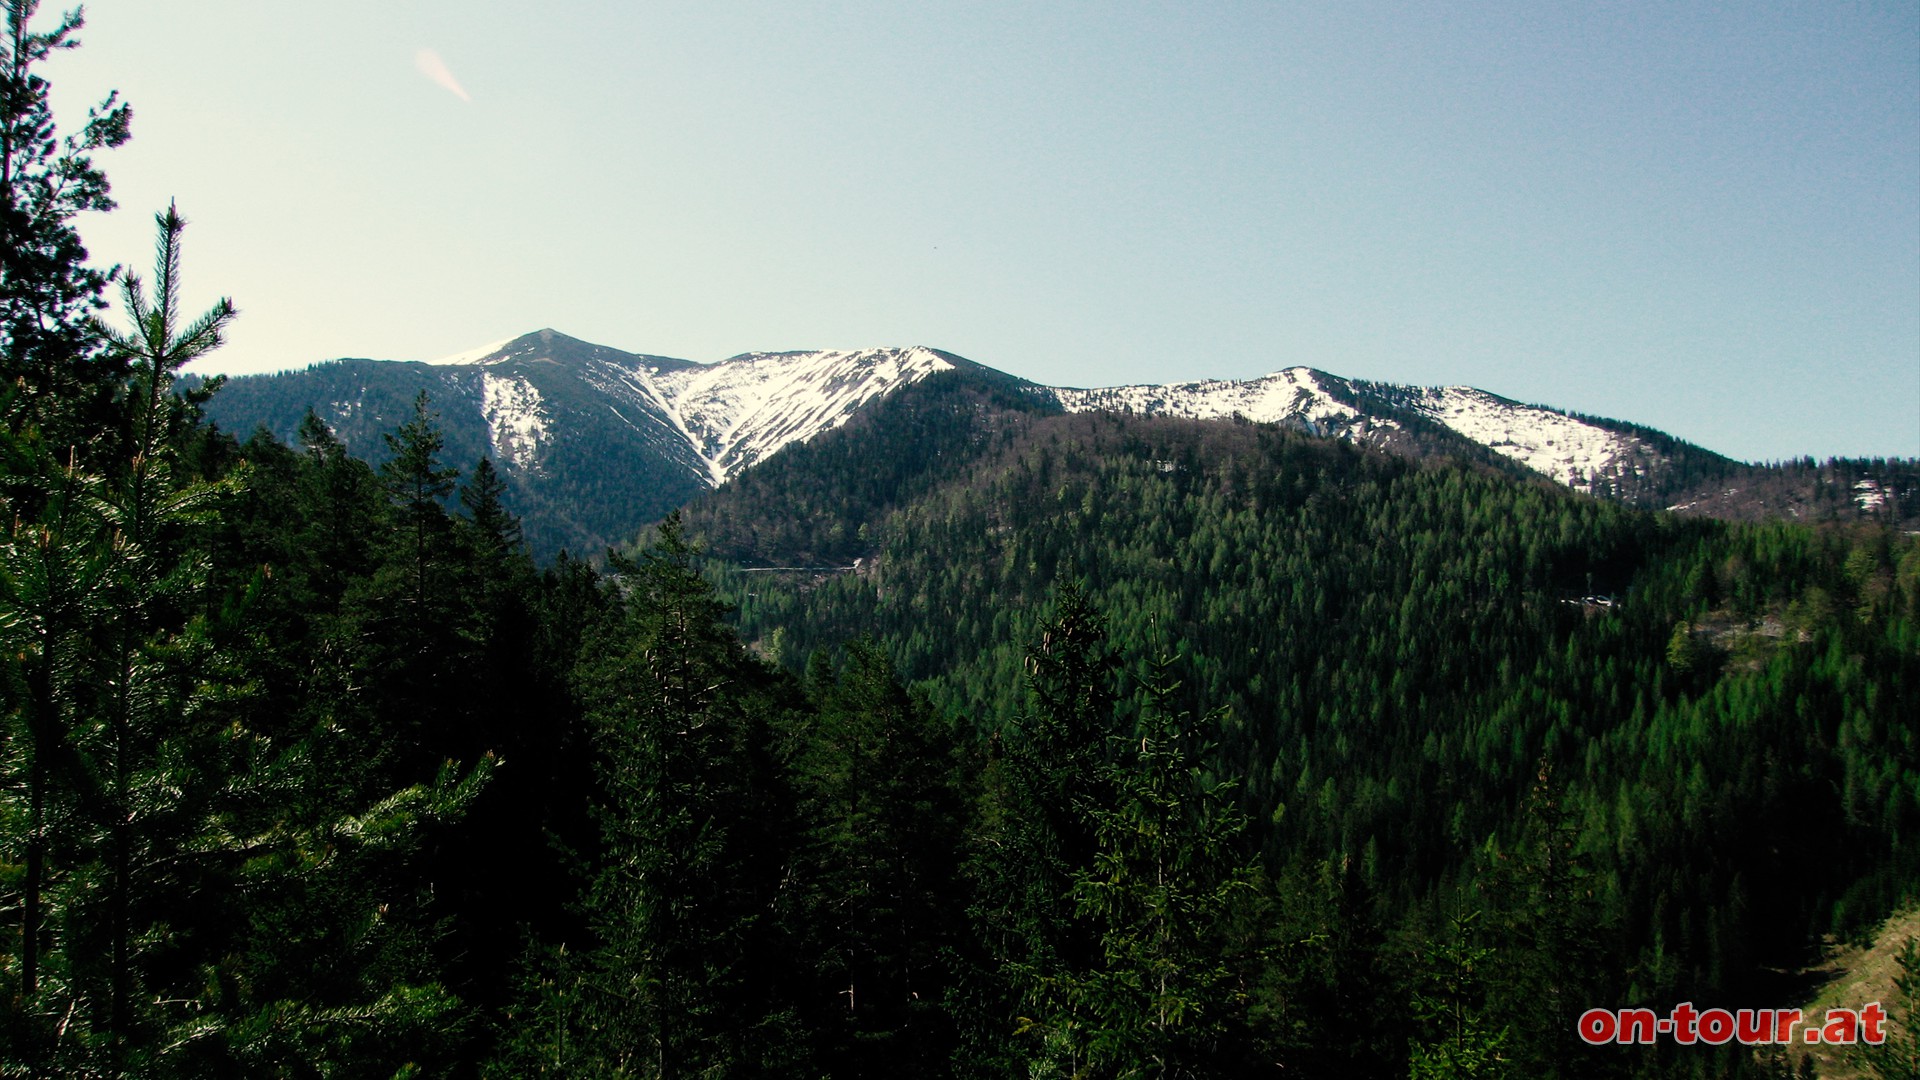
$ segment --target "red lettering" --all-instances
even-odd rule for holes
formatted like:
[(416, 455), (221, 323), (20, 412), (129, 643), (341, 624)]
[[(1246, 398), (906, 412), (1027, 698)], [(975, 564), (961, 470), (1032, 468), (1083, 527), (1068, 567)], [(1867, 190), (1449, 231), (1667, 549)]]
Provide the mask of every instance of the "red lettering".
[(1673, 1034), (1675, 1042), (1684, 1045), (1691, 1045), (1696, 1041), (1697, 1035), (1696, 1030), (1697, 1014), (1689, 1001), (1675, 1006), (1670, 1015), (1674, 1029)]
[(1650, 1008), (1586, 1009), (1576, 1020), (1576, 1033), (1589, 1046), (1613, 1043), (1651, 1045), (1668, 1036), (1678, 1045), (1722, 1046), (1737, 1039), (1741, 1045), (1792, 1044), (1798, 1030), (1801, 1041), (1809, 1045), (1885, 1045), (1891, 1020), (1880, 1002), (1868, 1003), (1860, 1009), (1836, 1008), (1827, 1010), (1824, 1022), (1808, 1017), (1801, 1009), (1696, 1008), (1692, 1001), (1674, 1005), (1663, 1017)]
[(1618, 1041), (1622, 1043), (1632, 1043), (1651, 1044), (1655, 1042), (1658, 1029), (1656, 1014), (1650, 1009), (1642, 1008), (1623, 1010), (1619, 1013), (1619, 1028)]
[(1587, 1043), (1597, 1045), (1613, 1041), (1616, 1031), (1616, 1022), (1614, 1014), (1609, 1010), (1595, 1007), (1582, 1014), (1577, 1025), (1580, 1036)]
[(1863, 1007), (1860, 1014), (1863, 1027), (1862, 1038), (1865, 1043), (1878, 1046), (1884, 1044), (1886, 1037), (1883, 1025), (1886, 1020), (1886, 1013), (1879, 1002), (1870, 1002)]

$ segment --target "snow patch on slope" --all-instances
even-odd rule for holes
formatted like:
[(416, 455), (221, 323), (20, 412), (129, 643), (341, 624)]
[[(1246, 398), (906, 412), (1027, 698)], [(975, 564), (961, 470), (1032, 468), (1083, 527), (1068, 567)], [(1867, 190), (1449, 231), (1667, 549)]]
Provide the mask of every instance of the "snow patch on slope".
[[(1577, 490), (1592, 491), (1595, 479), (1614, 474), (1650, 449), (1642, 440), (1546, 409), (1520, 405), (1467, 386), (1427, 388), (1391, 388), (1385, 403), (1415, 412)], [(1181, 384), (1055, 390), (1056, 398), (1067, 411), (1111, 410), (1206, 419), (1240, 416), (1259, 423), (1296, 421), (1318, 434), (1338, 435), (1361, 441), (1374, 441), (1400, 426), (1386, 417), (1370, 416), (1336, 398), (1326, 383), (1345, 385), (1349, 396), (1379, 397), (1381, 392), (1353, 385), (1306, 367), (1293, 367), (1247, 381), (1213, 380)]]
[(1091, 389), (1057, 389), (1056, 398), (1068, 412), (1106, 410), (1201, 419), (1220, 419), (1239, 415), (1254, 422), (1269, 423), (1298, 419), (1315, 431), (1360, 417), (1357, 410), (1331, 397), (1314, 370), (1297, 366), (1248, 381), (1212, 380), (1170, 385), (1138, 385)]
[(540, 450), (549, 439), (549, 427), (538, 390), (522, 376), (497, 376), (488, 371), (481, 374), (482, 388), (482, 410), (488, 426), (494, 458), (517, 470), (537, 470)]
[(1577, 490), (1591, 492), (1594, 480), (1616, 470), (1617, 464), (1631, 460), (1636, 453), (1648, 449), (1642, 440), (1549, 410), (1520, 405), (1468, 386), (1421, 388), (1413, 391), (1412, 408), (1466, 437)]
[(714, 487), (793, 442), (803, 442), (841, 425), (867, 403), (953, 365), (928, 348), (745, 354), (710, 366), (647, 373), (646, 384), (705, 461)]

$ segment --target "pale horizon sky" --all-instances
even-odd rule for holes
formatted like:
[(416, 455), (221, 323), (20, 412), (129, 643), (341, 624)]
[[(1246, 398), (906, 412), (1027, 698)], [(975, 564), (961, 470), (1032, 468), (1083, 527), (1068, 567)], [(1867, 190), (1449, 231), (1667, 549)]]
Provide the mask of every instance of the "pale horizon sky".
[(186, 218), (186, 297), (196, 309), (230, 294), (242, 313), (206, 370), (273, 371), (342, 356), (424, 360), (544, 327), (629, 351), (713, 361), (746, 351), (928, 344), (1044, 384), (1082, 386), (1250, 377), (1300, 364), (1355, 378), (1414, 384), (1469, 384), (1509, 398), (1648, 424), (1739, 459), (1920, 455), (1920, 4), (1899, 3), (1051, 3), (618, 4), (344, 0), (328, 5), (199, 0), (192, 6), (93, 0), (80, 47), (46, 66), (64, 127), (115, 87), (134, 107), (133, 142), (99, 157), (122, 209), (81, 224), (96, 261), (147, 270), (154, 212), (175, 198)]

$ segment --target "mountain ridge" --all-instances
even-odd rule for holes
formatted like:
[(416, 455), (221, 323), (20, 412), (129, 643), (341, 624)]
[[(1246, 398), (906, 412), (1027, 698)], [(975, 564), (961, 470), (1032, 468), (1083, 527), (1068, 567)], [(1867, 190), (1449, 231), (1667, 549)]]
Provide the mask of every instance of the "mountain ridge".
[[(621, 350), (582, 341), (548, 328), (434, 359), (409, 362), (444, 368), (510, 369), (519, 363), (578, 366), (603, 391), (617, 397), (619, 381), (649, 400), (702, 460), (707, 480), (712, 487), (790, 442), (806, 440), (836, 425), (866, 401), (966, 359), (925, 346), (829, 350), (749, 351), (712, 363)], [(1383, 405), (1415, 412), (1575, 489), (1588, 491), (1622, 460), (1650, 451), (1645, 441), (1618, 429), (1632, 425), (1584, 418), (1545, 405), (1527, 405), (1475, 387), (1456, 385), (1428, 387), (1356, 381), (1308, 366), (1291, 366), (1249, 379), (1211, 379), (1085, 388), (1036, 385), (1069, 412), (1104, 409), (1205, 419), (1240, 415), (1255, 422), (1299, 423), (1313, 433), (1351, 438), (1374, 445), (1386, 444), (1403, 422), (1381, 414)], [(884, 373), (852, 401), (834, 401), (817, 415), (778, 418), (769, 431), (756, 430), (750, 421), (768, 411), (768, 402), (727, 383), (722, 373), (853, 359), (871, 364), (889, 355), (920, 360), (910, 373)], [(539, 437), (539, 394), (528, 392), (524, 377), (492, 389), (492, 382), (512, 377), (482, 375), (491, 425), (502, 459), (529, 467), (524, 446)], [(696, 394), (702, 407), (690, 419), (685, 407)], [(823, 381), (845, 387), (844, 378), (829, 377)]]
[[(1104, 411), (1276, 424), (1412, 457), (1488, 454), (1574, 490), (1643, 507), (1728, 516), (1802, 515), (1832, 512), (1832, 490), (1844, 489), (1859, 514), (1903, 520), (1920, 510), (1920, 473), (1913, 469), (1799, 480), (1794, 498), (1752, 495), (1754, 467), (1631, 422), (1587, 417), (1465, 386), (1419, 387), (1348, 379), (1310, 366), (1286, 367), (1258, 377), (1085, 388), (1044, 386), (930, 346), (746, 352), (712, 363), (613, 349), (547, 328), (427, 361), (336, 360), (273, 376), (236, 376), (208, 407), (215, 422), (241, 433), (262, 425), (289, 442), (308, 408), (334, 428), (352, 453), (377, 459), (383, 440), (423, 391), (438, 411), (453, 463), (491, 456), (508, 480), (516, 510), (531, 518), (529, 535), (544, 554), (566, 547), (592, 550), (630, 538), (635, 530), (700, 493), (720, 487), (790, 446), (809, 443), (883, 401), (939, 375), (1000, 382), (1033, 408), (1066, 412)], [(544, 519), (550, 507), (574, 524), (550, 527)]]

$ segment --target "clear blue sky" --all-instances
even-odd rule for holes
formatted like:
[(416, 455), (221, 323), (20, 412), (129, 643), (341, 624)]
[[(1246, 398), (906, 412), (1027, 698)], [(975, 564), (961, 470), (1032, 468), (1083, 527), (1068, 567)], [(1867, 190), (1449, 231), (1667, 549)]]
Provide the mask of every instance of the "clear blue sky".
[[(1167, 3), (511, 3), (437, 1), (94, 0), (81, 47), (49, 68), (68, 119), (113, 87), (135, 107), (135, 141), (102, 158), (123, 208), (84, 227), (99, 260), (145, 266), (153, 212), (175, 197), (188, 219), (188, 298), (231, 294), (243, 313), (215, 368), (266, 371), (339, 355), (425, 359), (546, 326), (605, 345), (709, 361), (750, 350), (932, 344), (1037, 381), (1075, 386), (1252, 376), (1298, 364), (1386, 382), (1471, 384), (1512, 398), (1649, 423), (1734, 456), (1920, 455), (1920, 3)], [(433, 51), (460, 92), (431, 77), (421, 50)]]

